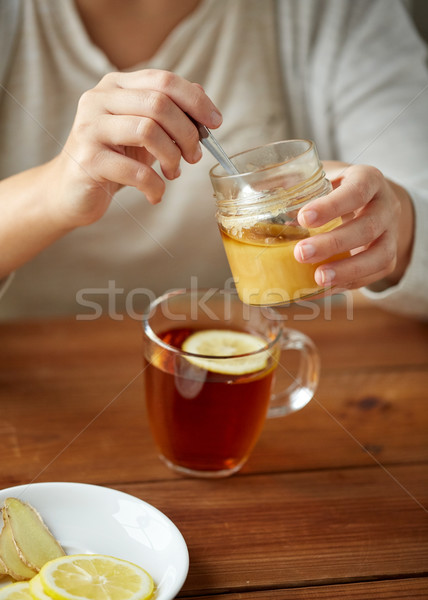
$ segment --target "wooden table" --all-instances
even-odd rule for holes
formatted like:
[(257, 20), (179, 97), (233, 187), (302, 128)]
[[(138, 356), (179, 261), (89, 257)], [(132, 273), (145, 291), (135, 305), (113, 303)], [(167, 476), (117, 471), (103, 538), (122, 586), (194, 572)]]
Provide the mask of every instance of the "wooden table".
[(90, 482), (123, 490), (156, 506), (173, 520), (186, 538), (190, 555), (190, 571), (180, 596), (221, 600), (404, 599), (428, 597), (428, 326), (367, 307), (355, 308), (351, 317), (342, 306), (313, 318), (288, 311), (289, 325), (309, 334), (320, 348), (323, 372), (315, 399), (304, 409), (288, 417), (268, 421), (253, 454), (239, 475), (219, 481), (185, 478), (172, 473), (159, 461), (148, 429), (142, 393), (141, 338), (140, 324), (132, 319), (83, 321), (68, 319), (0, 324), (0, 488), (29, 482), (52, 481)]

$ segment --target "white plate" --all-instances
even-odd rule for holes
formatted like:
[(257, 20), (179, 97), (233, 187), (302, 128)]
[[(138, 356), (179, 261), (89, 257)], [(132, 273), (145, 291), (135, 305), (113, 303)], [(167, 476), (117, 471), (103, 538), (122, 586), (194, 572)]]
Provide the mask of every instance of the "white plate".
[(75, 483), (55, 482), (17, 486), (0, 491), (0, 507), (6, 497), (16, 497), (28, 502), (38, 510), (46, 524), (68, 554), (83, 553), (97, 553), (109, 555), (128, 560), (146, 569), (153, 577), (157, 590), (155, 596), (156, 600), (169, 600), (175, 597), (181, 588), (187, 576), (189, 561), (187, 546), (182, 535), (176, 526), (160, 511), (144, 501), (122, 492), (100, 486)]

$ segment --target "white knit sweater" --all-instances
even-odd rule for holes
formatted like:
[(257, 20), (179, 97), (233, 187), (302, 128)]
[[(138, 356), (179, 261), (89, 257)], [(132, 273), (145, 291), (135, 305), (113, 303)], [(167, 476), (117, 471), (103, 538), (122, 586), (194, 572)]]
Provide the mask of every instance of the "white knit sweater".
[[(384, 307), (419, 317), (428, 316), (428, 242), (425, 230), (428, 219), (428, 80), (424, 48), (403, 8), (397, 0), (203, 0), (195, 12), (175, 29), (151, 60), (134, 68), (150, 67), (172, 70), (189, 79), (200, 82), (222, 111), (225, 122), (216, 134), (230, 154), (269, 141), (296, 137), (315, 139), (321, 158), (375, 165), (387, 176), (407, 188), (413, 197), (416, 214), (416, 236), (411, 264), (399, 285), (379, 294), (364, 292)], [(206, 155), (198, 165), (183, 165), (183, 176), (169, 184), (162, 204), (152, 208), (137, 190), (127, 188), (118, 193), (107, 214), (96, 224), (74, 231), (19, 269), (0, 303), (0, 318), (93, 312), (96, 303), (105, 310), (137, 312), (146, 300), (172, 287), (224, 286), (230, 275), (214, 218), (215, 211), (208, 174), (213, 159)], [(0, 95), (0, 177), (5, 177), (51, 159), (65, 142), (74, 117), (77, 101), (83, 91), (94, 86), (104, 74), (116, 68), (88, 37), (71, 0), (14, 0), (20, 8), (18, 32), (12, 55), (0, 54), (0, 73), (4, 73)], [(7, 27), (5, 19), (0, 19), (1, 28)]]

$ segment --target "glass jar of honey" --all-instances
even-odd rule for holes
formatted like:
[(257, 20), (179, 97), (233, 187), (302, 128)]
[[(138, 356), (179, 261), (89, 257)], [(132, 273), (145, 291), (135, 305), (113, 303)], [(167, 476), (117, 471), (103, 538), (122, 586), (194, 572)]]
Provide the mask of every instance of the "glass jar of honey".
[[(240, 153), (231, 158), (240, 174), (230, 175), (218, 164), (211, 169), (210, 176), (217, 203), (217, 220), (228, 260), (239, 296), (244, 303), (254, 305), (278, 305), (305, 298), (320, 296), (326, 291), (315, 282), (314, 274), (318, 264), (299, 263), (294, 256), (294, 247), (298, 241), (324, 231), (329, 231), (342, 223), (341, 219), (336, 219), (319, 228), (307, 229), (300, 226), (297, 220), (297, 213), (306, 203), (331, 191), (332, 187), (324, 172), (314, 142), (307, 140), (291, 140), (272, 143)], [(334, 260), (341, 257), (334, 257), (329, 260)]]

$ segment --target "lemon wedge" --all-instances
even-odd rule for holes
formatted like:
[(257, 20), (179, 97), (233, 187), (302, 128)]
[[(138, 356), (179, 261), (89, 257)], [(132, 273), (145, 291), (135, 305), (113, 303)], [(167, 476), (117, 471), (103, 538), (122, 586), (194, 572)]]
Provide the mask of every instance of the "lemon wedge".
[[(182, 351), (202, 356), (186, 356), (187, 360), (196, 366), (209, 371), (222, 374), (241, 375), (256, 372), (266, 367), (270, 354), (268, 350), (262, 351), (267, 345), (266, 340), (253, 334), (231, 330), (223, 330), (212, 329), (197, 331), (189, 336), (182, 345)], [(217, 356), (222, 358), (212, 358)]]
[(152, 577), (142, 568), (127, 561), (105, 555), (69, 555), (52, 560), (43, 567), (40, 572), (40, 581), (45, 593), (55, 600), (146, 600), (151, 597), (154, 591), (154, 583)]
[(29, 587), (29, 582), (23, 582), (13, 583), (4, 587), (0, 589), (0, 600), (33, 600)]

